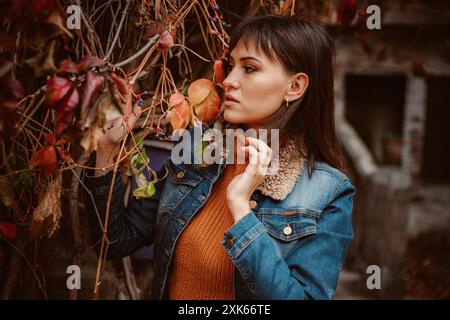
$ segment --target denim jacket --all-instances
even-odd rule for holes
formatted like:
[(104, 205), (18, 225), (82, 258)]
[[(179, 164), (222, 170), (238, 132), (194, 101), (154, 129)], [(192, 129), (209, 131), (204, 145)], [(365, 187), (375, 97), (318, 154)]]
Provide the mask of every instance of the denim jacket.
[[(303, 161), (301, 173), (292, 182), (287, 194), (272, 198), (269, 189), (259, 188), (250, 196), (254, 204), (251, 211), (225, 232), (222, 242), (224, 249), (234, 265), (233, 284), (236, 299), (333, 299), (340, 272), (353, 234), (351, 212), (355, 188), (343, 173), (323, 162), (316, 162), (312, 176), (308, 174), (309, 162)], [(140, 199), (130, 198), (127, 207), (124, 206), (124, 188), (118, 171), (115, 179), (111, 203), (107, 235), (110, 242), (107, 253), (107, 259), (120, 258), (131, 254), (143, 246), (154, 243), (154, 275), (151, 295), (153, 299), (162, 299), (166, 297), (171, 259), (180, 234), (208, 199), (214, 184), (228, 164), (221, 163), (204, 166), (192, 164), (176, 164), (169, 158), (157, 175), (162, 177), (167, 167), (168, 177), (156, 183), (156, 194), (150, 198)], [(92, 195), (85, 194), (85, 202), (91, 221), (91, 233), (96, 241), (102, 236), (92, 199), (94, 199), (100, 218), (104, 219), (109, 190), (112, 178), (112, 172), (100, 177), (85, 176), (84, 180)]]

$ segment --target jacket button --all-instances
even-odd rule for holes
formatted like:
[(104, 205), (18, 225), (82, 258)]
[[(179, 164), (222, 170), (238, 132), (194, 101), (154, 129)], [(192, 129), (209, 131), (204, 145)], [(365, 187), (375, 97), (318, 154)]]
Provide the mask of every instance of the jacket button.
[(233, 244), (235, 239), (237, 238), (233, 237), (228, 239), (227, 240), (225, 245), (227, 249), (228, 247), (228, 249), (232, 247)]
[(178, 177), (176, 178), (182, 179), (183, 178), (185, 174), (184, 171), (179, 171), (181, 172), (178, 172), (176, 176)]
[(291, 226), (289, 225), (288, 225), (284, 227), (283, 232), (286, 236), (287, 236), (293, 233), (291, 232), (293, 231)]
[(183, 218), (179, 217), (178, 220), (178, 222), (182, 225), (186, 224), (185, 223), (185, 220)]
[(257, 206), (257, 202), (253, 200), (250, 200), (249, 203), (250, 208), (253, 209)]

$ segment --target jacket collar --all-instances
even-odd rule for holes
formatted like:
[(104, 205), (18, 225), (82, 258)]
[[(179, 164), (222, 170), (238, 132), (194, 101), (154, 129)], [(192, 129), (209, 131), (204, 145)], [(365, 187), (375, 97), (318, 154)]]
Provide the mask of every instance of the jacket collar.
[(259, 190), (265, 195), (270, 197), (275, 200), (284, 200), (292, 190), (301, 174), (304, 162), (300, 150), (293, 140), (289, 140), (279, 151), (278, 170), (275, 174), (267, 175), (257, 188)]

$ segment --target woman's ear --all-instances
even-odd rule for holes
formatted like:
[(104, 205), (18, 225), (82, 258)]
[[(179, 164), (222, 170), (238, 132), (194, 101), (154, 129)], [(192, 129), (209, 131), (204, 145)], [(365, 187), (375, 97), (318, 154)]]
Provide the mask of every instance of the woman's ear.
[(285, 100), (288, 101), (294, 101), (302, 97), (304, 94), (307, 88), (309, 83), (309, 79), (307, 75), (304, 73), (298, 73), (294, 75), (289, 84), (288, 91), (287, 89)]

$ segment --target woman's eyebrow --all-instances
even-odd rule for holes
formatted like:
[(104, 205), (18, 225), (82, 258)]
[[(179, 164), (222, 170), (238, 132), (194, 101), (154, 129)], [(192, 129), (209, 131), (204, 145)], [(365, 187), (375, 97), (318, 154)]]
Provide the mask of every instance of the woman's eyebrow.
[(246, 57), (242, 57), (241, 56), (240, 61), (249, 60), (254, 60), (262, 64), (262, 62), (258, 59), (254, 57), (250, 56), (244, 56)]
[[(258, 59), (252, 56), (245, 56), (243, 57), (242, 57), (238, 60), (242, 61), (249, 60), (254, 60), (260, 63), (261, 64), (263, 63)], [(233, 57), (231, 55), (230, 57), (230, 61), (234, 61)]]

